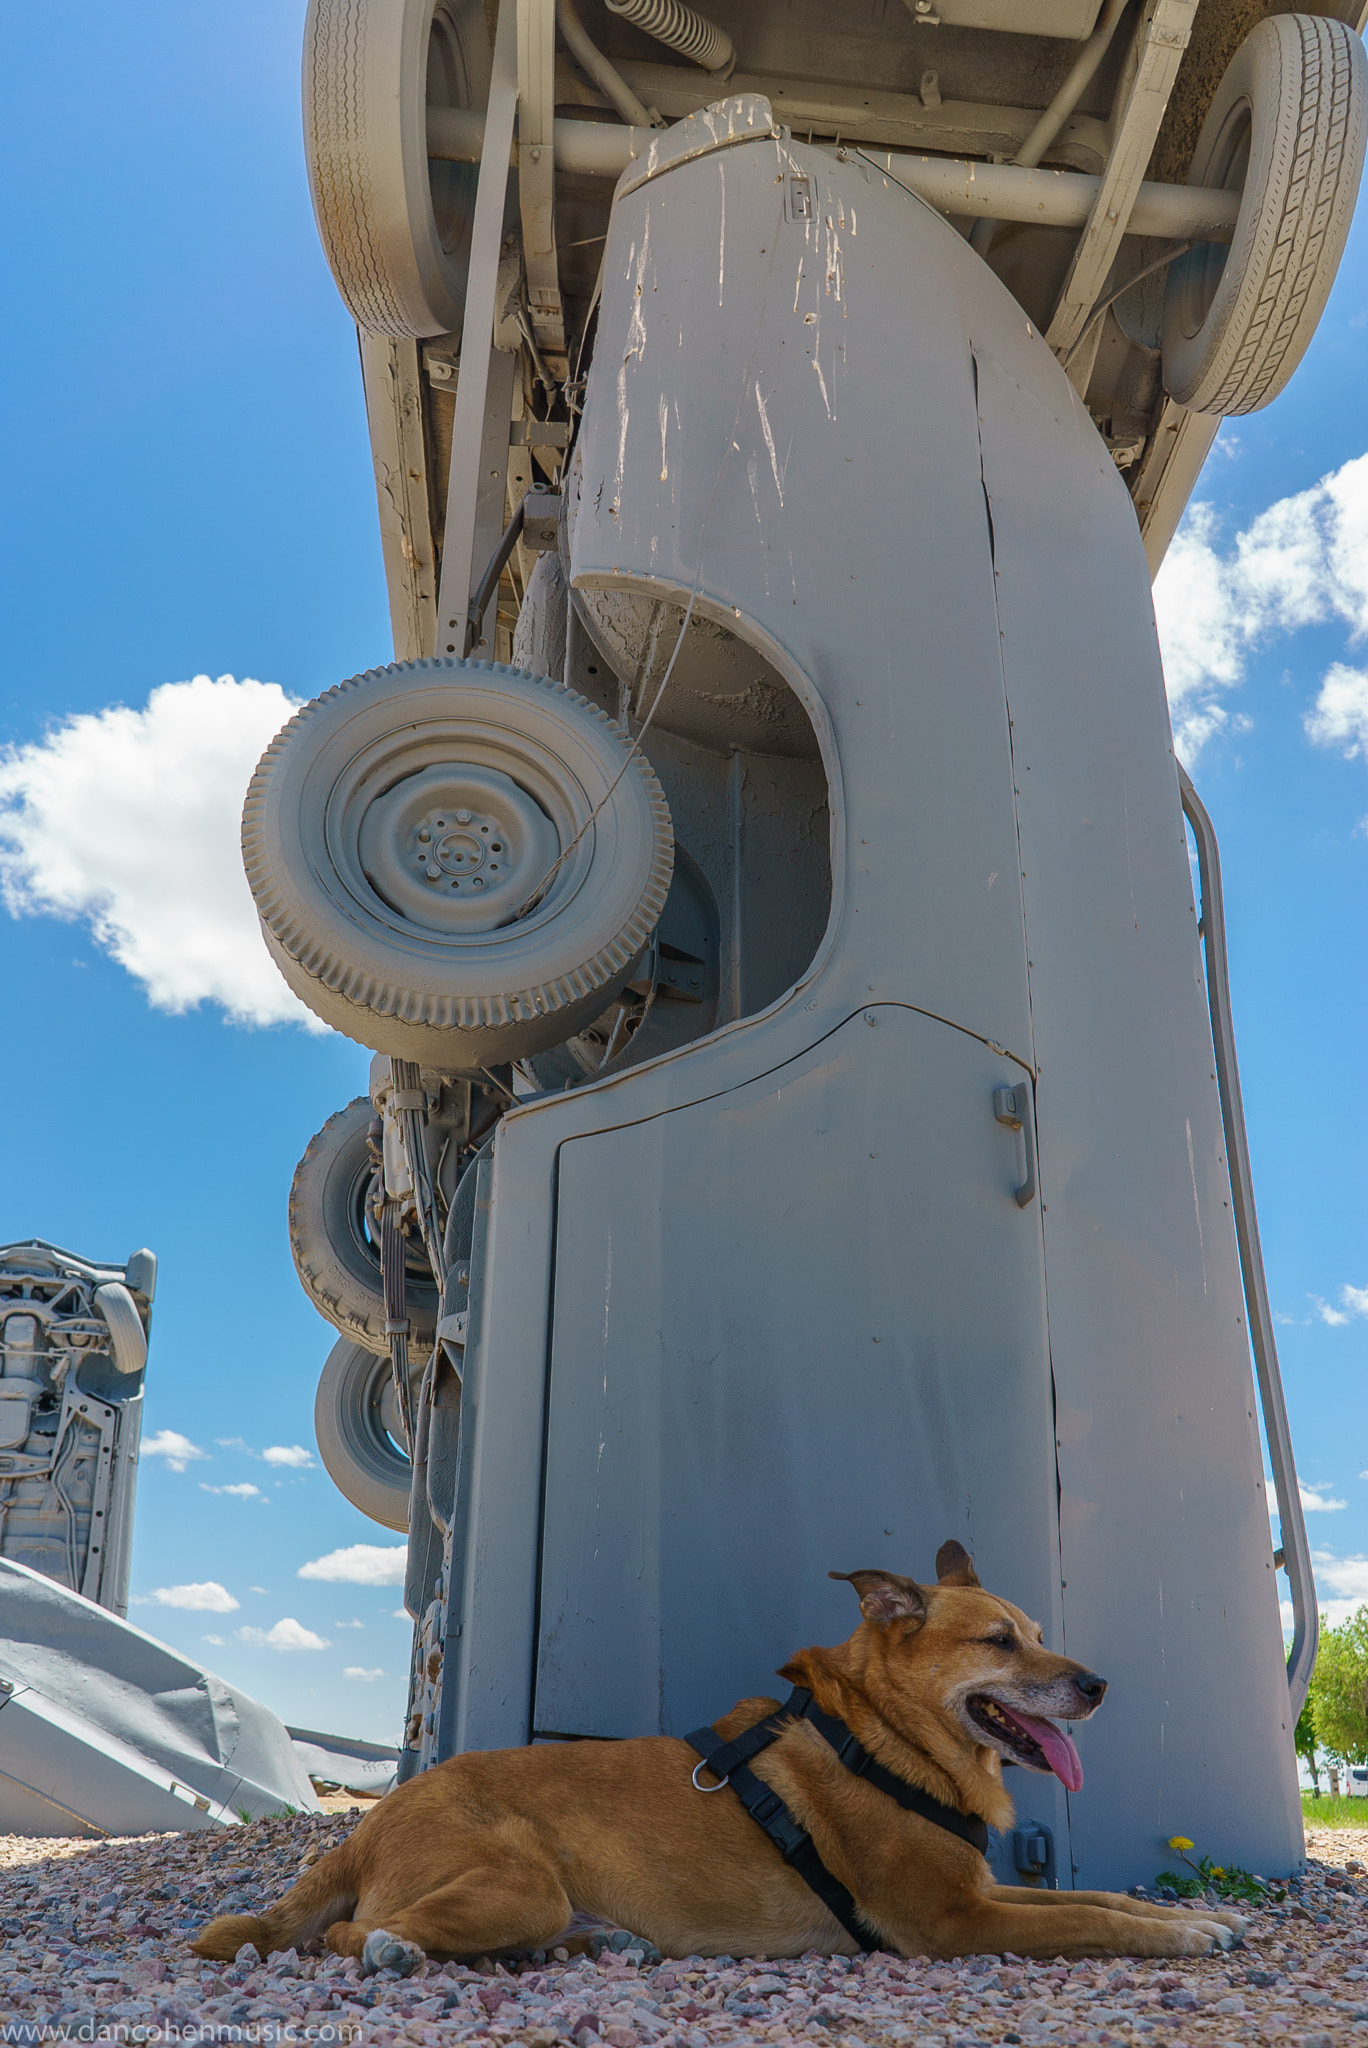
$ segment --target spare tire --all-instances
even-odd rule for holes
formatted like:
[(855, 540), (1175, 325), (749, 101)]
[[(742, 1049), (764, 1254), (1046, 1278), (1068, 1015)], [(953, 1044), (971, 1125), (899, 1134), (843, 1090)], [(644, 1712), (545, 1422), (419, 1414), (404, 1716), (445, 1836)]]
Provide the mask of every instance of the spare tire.
[[(403, 1532), (408, 1529), (411, 1473), (389, 1361), (343, 1337), (332, 1349), (321, 1374), (315, 1401), (315, 1432), (320, 1456), (328, 1474), (345, 1498), (365, 1515), (388, 1529)], [(422, 1375), (411, 1375), (412, 1400), (417, 1403)]]
[(304, 29), (304, 127), (308, 177), (319, 234), (341, 296), (359, 327), (374, 334), (415, 337), (461, 332), (478, 167), (427, 159), (427, 107), (484, 110), (491, 76), (491, 52), (483, 0), (311, 0)]
[[(372, 1234), (367, 1205), (374, 1165), (366, 1136), (373, 1112), (370, 1100), (362, 1096), (332, 1116), (310, 1143), (295, 1172), (289, 1198), (289, 1239), (297, 1274), (314, 1307), (343, 1335), (389, 1361), (379, 1246)], [(418, 1238), (408, 1239), (406, 1286), (410, 1360), (420, 1364), (432, 1352), (439, 1309), (439, 1294)]]
[(1188, 184), (1243, 192), (1231, 246), (1199, 244), (1170, 266), (1165, 298), (1161, 362), (1166, 389), (1177, 402), (1193, 411), (1229, 416), (1260, 410), (1284, 389), (1316, 329), (1343, 252), (1361, 176), (1368, 125), (1365, 56), (1359, 37), (1339, 20), (1284, 13), (1260, 22), (1237, 51), (1212, 100), (1188, 175)]
[(667, 801), (652, 771), (612, 719), (575, 693), (528, 672), (456, 657), (393, 665), (352, 678), (300, 710), (268, 747), (249, 787), (241, 828), (244, 863), (269, 949), (288, 984), (322, 1020), (371, 1049), (447, 1071), (473, 1073), (536, 1053), (575, 1034), (626, 985), (660, 915), (674, 863)]

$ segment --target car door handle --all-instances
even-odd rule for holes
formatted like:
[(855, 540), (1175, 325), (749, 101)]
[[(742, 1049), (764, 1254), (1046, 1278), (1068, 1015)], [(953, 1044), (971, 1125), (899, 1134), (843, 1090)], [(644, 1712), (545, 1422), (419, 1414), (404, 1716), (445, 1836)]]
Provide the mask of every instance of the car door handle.
[(1022, 1134), (1026, 1177), (1016, 1190), (1017, 1205), (1025, 1209), (1037, 1195), (1037, 1169), (1033, 1109), (1030, 1084), (1023, 1080), (1012, 1087), (999, 1087), (993, 1091), (993, 1108), (996, 1121)]

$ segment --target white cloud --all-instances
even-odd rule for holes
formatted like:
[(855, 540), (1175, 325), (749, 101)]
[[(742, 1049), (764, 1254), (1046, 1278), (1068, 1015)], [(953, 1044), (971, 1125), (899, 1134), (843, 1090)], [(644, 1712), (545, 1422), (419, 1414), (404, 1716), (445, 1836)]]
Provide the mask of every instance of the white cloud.
[(265, 1500), (258, 1487), (249, 1482), (232, 1483), (216, 1486), (200, 1481), (200, 1489), (207, 1493), (241, 1499), (256, 1499)]
[(141, 1596), (140, 1604), (153, 1603), (175, 1609), (221, 1613), (236, 1611), (240, 1604), (219, 1582), (207, 1581), (153, 1589), (147, 1596)]
[(1335, 749), (1350, 759), (1357, 757), (1368, 758), (1368, 670), (1356, 670), (1336, 662), (1325, 675), (1315, 707), (1304, 718), (1304, 729), (1315, 744)]
[(302, 1578), (376, 1587), (402, 1584), (405, 1576), (407, 1548), (356, 1544), (327, 1554), (300, 1567), (296, 1576)]
[(1331, 1512), (1345, 1509), (1348, 1503), (1341, 1499), (1330, 1497), (1323, 1489), (1307, 1487), (1299, 1482), (1300, 1503), (1304, 1512)]
[[(1218, 515), (1208, 502), (1191, 506), (1155, 582), (1154, 602), (1178, 750), (1189, 763), (1214, 734), (1232, 725), (1224, 694), (1242, 683), (1249, 652), (1269, 635), (1339, 618), (1355, 640), (1368, 632), (1368, 455), (1351, 461), (1309, 489), (1275, 502), (1223, 547)], [(1316, 707), (1307, 717), (1306, 730), (1315, 743), (1368, 754), (1368, 678), (1338, 663), (1326, 675)]]
[(263, 1451), (262, 1456), (265, 1462), (273, 1466), (301, 1469), (313, 1467), (314, 1461), (311, 1453), (304, 1447), (297, 1445), (287, 1446), (269, 1446)]
[(162, 1429), (150, 1437), (143, 1438), (140, 1447), (140, 1457), (160, 1457), (165, 1459), (170, 1470), (177, 1473), (185, 1471), (189, 1462), (207, 1459), (209, 1455), (181, 1433), (170, 1429)]
[(1368, 1604), (1368, 1557), (1360, 1556), (1341, 1558), (1328, 1551), (1313, 1551), (1313, 1564), (1321, 1614), (1329, 1626), (1337, 1627), (1352, 1616), (1361, 1605)]
[(289, 1616), (280, 1620), (267, 1630), (249, 1626), (239, 1627), (238, 1636), (243, 1643), (280, 1652), (305, 1650), (314, 1651), (329, 1647), (330, 1643)]
[(1339, 1307), (1332, 1306), (1317, 1296), (1310, 1296), (1320, 1320), (1332, 1327), (1343, 1327), (1355, 1318), (1368, 1318), (1368, 1287), (1358, 1288), (1346, 1283), (1340, 1288), (1338, 1297)]
[(296, 706), (277, 684), (201, 675), (155, 688), (141, 711), (122, 706), (67, 717), (42, 740), (0, 753), (0, 886), (12, 915), (45, 914), (88, 923), (97, 942), (144, 985), (153, 1007), (177, 1013), (212, 1000), (242, 1024), (263, 1025), (289, 1021), (323, 1029), (287, 989), (265, 950), (239, 854), (239, 818), (246, 785), (264, 748)]
[(333, 1625), (339, 1629), (363, 1630), (365, 1625), (359, 1618), (353, 1618), (348, 1620), (335, 1621)]
[(223, 1647), (226, 1639), (216, 1634), (207, 1634), (202, 1637), (202, 1641), (214, 1647)]
[(382, 1668), (367, 1668), (355, 1666), (344, 1667), (343, 1675), (345, 1679), (370, 1682), (382, 1678), (386, 1675)]

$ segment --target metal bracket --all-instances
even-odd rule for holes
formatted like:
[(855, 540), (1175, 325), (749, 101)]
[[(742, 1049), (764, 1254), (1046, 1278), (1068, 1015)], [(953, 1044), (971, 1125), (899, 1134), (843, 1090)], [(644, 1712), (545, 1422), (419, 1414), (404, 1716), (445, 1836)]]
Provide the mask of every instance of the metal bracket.
[(993, 1091), (993, 1114), (999, 1123), (1020, 1133), (1023, 1141), (1025, 1178), (1015, 1191), (1018, 1207), (1025, 1208), (1035, 1199), (1038, 1190), (1033, 1108), (1030, 1083), (1023, 1081), (1011, 1088), (999, 1087)]
[(552, 375), (562, 382), (567, 372), (563, 306), (559, 287), (554, 218), (555, 0), (517, 0), (518, 144), (518, 184), (529, 315), (539, 347), (548, 358)]
[(1143, 14), (1127, 58), (1130, 85), (1093, 206), (1046, 333), (1046, 342), (1067, 365), (1070, 378), (1080, 392), (1085, 391), (1101, 332), (1101, 322), (1092, 345), (1069, 359), (1102, 293), (1129, 223), (1190, 34), (1197, 0), (1154, 0)]
[[(472, 229), (470, 263), (454, 413), (437, 616), (436, 653), (461, 652), (473, 581), (504, 524), (505, 480), (514, 358), (493, 347), (508, 166), (517, 101), (515, 0), (502, 0), (496, 33), (490, 89)], [(496, 438), (501, 450), (494, 493), (485, 492), (485, 443)], [(477, 546), (477, 536), (492, 525), (487, 545)]]
[(1028, 1820), (1015, 1826), (1011, 1835), (1012, 1858), (1016, 1871), (1030, 1883), (1052, 1889), (1057, 1887), (1056, 1865), (1053, 1832), (1047, 1825)]

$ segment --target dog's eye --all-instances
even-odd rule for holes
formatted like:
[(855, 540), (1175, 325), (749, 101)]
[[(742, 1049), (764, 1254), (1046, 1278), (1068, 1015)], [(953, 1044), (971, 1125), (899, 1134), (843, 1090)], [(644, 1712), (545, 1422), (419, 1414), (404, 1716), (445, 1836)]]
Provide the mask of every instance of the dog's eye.
[(984, 1640), (986, 1644), (1005, 1650), (1013, 1650), (1016, 1646), (1016, 1638), (1012, 1633), (1002, 1632)]

